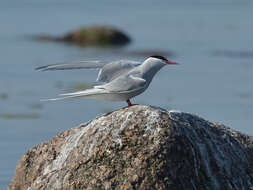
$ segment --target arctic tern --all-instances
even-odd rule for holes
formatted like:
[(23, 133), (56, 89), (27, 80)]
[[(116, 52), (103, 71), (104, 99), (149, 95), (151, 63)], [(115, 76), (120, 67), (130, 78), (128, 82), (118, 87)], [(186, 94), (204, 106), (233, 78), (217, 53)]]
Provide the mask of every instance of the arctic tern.
[(162, 56), (157, 55), (153, 55), (148, 58), (143, 62), (138, 62), (126, 60), (114, 61), (115, 62), (93, 61), (84, 61), (69, 63), (56, 64), (44, 66), (35, 69), (40, 71), (55, 70), (80, 69), (100, 69), (97, 79), (98, 82), (102, 82), (103, 84), (94, 86), (93, 88), (85, 90), (72, 93), (60, 94), (61, 98), (48, 99), (49, 101), (60, 100), (70, 98), (74, 98), (83, 97), (102, 100), (111, 101), (127, 101), (128, 106), (132, 106), (130, 99), (144, 92), (148, 87), (152, 80), (154, 76), (163, 66), (173, 64), (179, 64), (168, 60)]

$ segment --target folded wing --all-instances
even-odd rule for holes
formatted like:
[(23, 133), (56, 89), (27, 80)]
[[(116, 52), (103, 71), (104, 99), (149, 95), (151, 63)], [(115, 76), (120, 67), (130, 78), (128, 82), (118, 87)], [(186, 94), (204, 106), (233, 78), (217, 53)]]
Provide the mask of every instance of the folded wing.
[[(105, 99), (113, 101), (120, 99), (116, 96), (122, 94), (134, 93), (137, 91), (144, 89), (145, 90), (147, 86), (146, 85), (146, 80), (143, 79), (132, 75), (127, 75), (129, 76), (123, 76), (119, 77), (112, 81), (104, 85), (94, 86), (93, 88), (82, 91), (74, 92), (72, 93), (60, 94), (62, 97), (44, 100), (46, 101), (50, 101), (61, 100), (71, 98), (77, 98), (84, 97), (98, 99)], [(109, 97), (114, 95), (114, 98)]]
[(129, 75), (127, 76), (123, 75), (108, 83), (104, 85), (98, 86), (94, 86), (97, 88), (102, 88), (110, 92), (124, 93), (126, 92), (137, 91), (141, 89), (145, 88), (147, 83), (145, 79), (133, 76), (134, 75)]

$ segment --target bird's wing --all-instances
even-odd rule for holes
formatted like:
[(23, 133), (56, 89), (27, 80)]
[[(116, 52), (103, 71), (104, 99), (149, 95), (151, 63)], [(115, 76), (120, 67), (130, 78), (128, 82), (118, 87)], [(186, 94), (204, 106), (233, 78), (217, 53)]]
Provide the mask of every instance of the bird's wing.
[(36, 68), (36, 70), (40, 71), (55, 70), (61, 70), (78, 69), (96, 69), (101, 68), (105, 65), (109, 63), (110, 62), (96, 61), (81, 61), (77, 62), (70, 62), (55, 64), (48, 65)]
[(122, 93), (134, 91), (139, 90), (143, 88), (145, 88), (147, 83), (145, 79), (135, 76), (131, 74), (129, 75), (123, 75), (108, 83), (104, 85), (96, 86), (94, 87), (99, 89), (101, 88), (106, 90), (109, 92)]
[(39, 67), (35, 69), (39, 71), (56, 70), (61, 70), (80, 69), (100, 69), (97, 79), (98, 82), (109, 82), (125, 73), (129, 71), (135, 67), (140, 65), (142, 63), (140, 62), (133, 61), (127, 60), (122, 60), (118, 61), (111, 62), (101, 61), (87, 61), (71, 62), (67, 63), (53, 64), (40, 67)]
[(142, 63), (140, 62), (133, 61), (127, 60), (122, 60), (118, 61), (112, 62), (111, 63), (104, 65), (100, 70), (97, 79), (98, 82), (109, 82), (122, 75), (128, 72), (134, 68), (140, 65)]

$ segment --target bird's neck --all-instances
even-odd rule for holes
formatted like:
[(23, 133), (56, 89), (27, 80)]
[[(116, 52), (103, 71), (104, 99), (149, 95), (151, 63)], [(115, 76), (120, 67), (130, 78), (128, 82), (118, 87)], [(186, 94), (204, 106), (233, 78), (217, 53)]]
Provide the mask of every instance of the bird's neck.
[(164, 66), (165, 66), (165, 64), (160, 62), (156, 62), (146, 61), (141, 65), (142, 69), (141, 67), (142, 73), (142, 77), (146, 80), (150, 82), (151, 82), (151, 81), (156, 73)]

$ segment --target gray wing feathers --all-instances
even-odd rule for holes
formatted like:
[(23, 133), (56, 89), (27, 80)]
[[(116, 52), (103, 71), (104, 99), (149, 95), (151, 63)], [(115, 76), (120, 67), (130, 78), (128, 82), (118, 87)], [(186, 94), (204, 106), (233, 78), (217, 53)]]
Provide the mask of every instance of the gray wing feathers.
[[(100, 86), (102, 87), (107, 90), (107, 91), (120, 93), (134, 91), (144, 88), (145, 88), (146, 84), (147, 84), (146, 80), (145, 80), (141, 78), (130, 75), (129, 76), (119, 77), (111, 82)], [(97, 87), (99, 87), (98, 85)]]
[(142, 63), (138, 62), (125, 60), (121, 60), (116, 62), (112, 62), (110, 63), (105, 65), (101, 68), (97, 78), (98, 83), (99, 82), (109, 82), (122, 75), (126, 73), (132, 69), (140, 65)]
[(40, 71), (55, 70), (62, 70), (79, 69), (94, 69), (101, 68), (109, 62), (93, 61), (79, 61), (81, 62), (76, 62), (64, 63), (48, 65), (36, 68), (36, 70)]
[(56, 70), (60, 70), (81, 69), (100, 69), (97, 79), (98, 82), (109, 82), (123, 74), (140, 65), (141, 64), (140, 62), (125, 60), (121, 60), (119, 61), (112, 62), (92, 61), (87, 61), (73, 62), (67, 63), (53, 64), (40, 67), (39, 67), (35, 69), (39, 71)]

